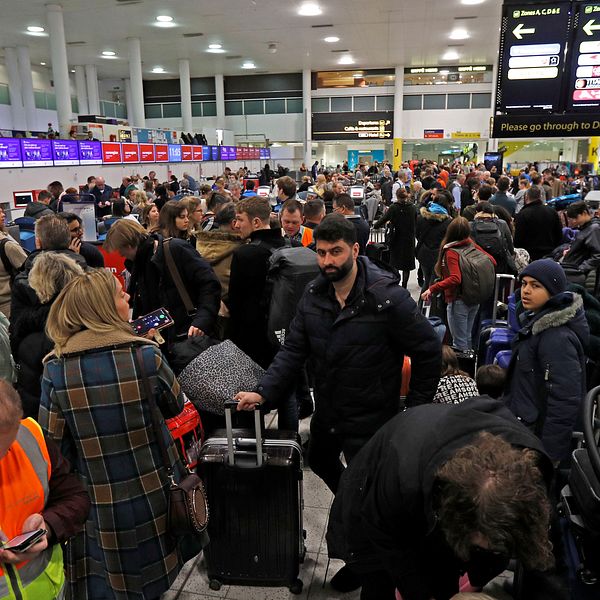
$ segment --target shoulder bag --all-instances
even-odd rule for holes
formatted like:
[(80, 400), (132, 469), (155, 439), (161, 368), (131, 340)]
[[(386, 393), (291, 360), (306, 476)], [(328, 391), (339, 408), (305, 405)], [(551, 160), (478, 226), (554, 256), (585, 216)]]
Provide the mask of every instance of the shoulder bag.
[(196, 314), (196, 309), (186, 288), (173, 258), (170, 247), (170, 239), (163, 240), (163, 250), (165, 258), (165, 262), (168, 270), (175, 285), (182, 302), (187, 312), (188, 316), (192, 316)]
[(145, 368), (142, 348), (138, 347), (136, 353), (146, 394), (150, 407), (153, 428), (157, 442), (159, 446), (164, 467), (170, 480), (168, 499), (168, 511), (167, 515), (168, 531), (175, 536), (182, 536), (190, 533), (195, 534), (201, 534), (208, 526), (209, 510), (203, 483), (199, 476), (187, 469), (180, 482), (176, 484), (172, 465), (168, 455), (161, 423), (161, 418), (150, 381)]

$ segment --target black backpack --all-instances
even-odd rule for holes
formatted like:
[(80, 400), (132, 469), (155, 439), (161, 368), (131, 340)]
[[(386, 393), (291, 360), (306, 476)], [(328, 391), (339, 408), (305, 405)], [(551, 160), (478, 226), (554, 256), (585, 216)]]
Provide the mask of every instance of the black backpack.
[(506, 254), (502, 234), (498, 225), (494, 220), (483, 220), (477, 219), (473, 221), (472, 236), (473, 240), (484, 250), (494, 258), (499, 265), (504, 263)]
[(468, 306), (476, 305), (486, 301), (491, 297), (494, 291), (495, 281), (495, 269), (493, 263), (488, 256), (474, 245), (470, 244), (466, 246), (458, 246), (451, 248), (459, 254), (459, 265), (461, 273), (461, 283), (459, 297)]

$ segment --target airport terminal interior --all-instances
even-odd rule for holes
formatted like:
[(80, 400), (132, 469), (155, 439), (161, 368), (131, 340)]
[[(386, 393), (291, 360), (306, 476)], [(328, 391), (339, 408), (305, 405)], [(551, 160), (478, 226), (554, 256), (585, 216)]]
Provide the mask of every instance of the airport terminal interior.
[[(374, 600), (537, 600), (600, 599), (600, 302), (600, 2), (579, 0), (1, 0), (0, 42), (0, 413), (34, 418), (0, 425), (0, 598), (92, 600), (325, 599)], [(181, 491), (179, 510), (198, 511), (200, 497), (208, 496), (208, 524), (187, 536), (173, 535), (171, 477), (200, 474), (192, 492)], [(494, 503), (474, 475), (478, 469), (513, 492)], [(27, 472), (35, 482), (35, 511), (12, 510), (28, 492)], [(228, 437), (225, 406), (235, 397), (239, 409)], [(451, 468), (462, 457), (478, 466), (462, 466), (463, 488)], [(262, 438), (254, 429), (253, 409), (264, 419)], [(45, 539), (14, 542), (35, 529)], [(442, 403), (447, 420), (426, 411)], [(399, 433), (386, 439), (397, 420)]]

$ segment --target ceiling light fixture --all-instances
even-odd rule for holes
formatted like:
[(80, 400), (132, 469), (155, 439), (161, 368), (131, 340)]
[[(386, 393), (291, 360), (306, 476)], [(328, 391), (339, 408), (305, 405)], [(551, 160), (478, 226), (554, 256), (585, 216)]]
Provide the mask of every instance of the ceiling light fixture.
[(156, 17), (156, 21), (159, 22), (165, 22), (169, 23), (173, 21), (173, 17), (172, 16), (164, 15), (160, 15)]
[(364, 74), (362, 73), (354, 73), (353, 76), (353, 78), (357, 79), (358, 78), (363, 78), (364, 76)]
[(208, 48), (206, 51), (206, 52), (216, 54), (222, 54), (226, 52), (226, 50), (219, 48), (212, 48), (214, 49)]
[(251, 61), (246, 61), (242, 64), (241, 68), (244, 69), (255, 69), (256, 67), (255, 63)]
[(354, 63), (354, 59), (349, 55), (345, 55), (347, 56), (343, 56), (339, 59), (338, 64), (345, 65), (355, 64)]
[(70, 73), (71, 72), (72, 73), (76, 73), (75, 69), (71, 69)]
[(464, 5), (477, 5), (482, 3), (486, 1), (484, 0), (461, 0), (461, 3)]
[(107, 57), (111, 57), (116, 55), (116, 52), (107, 50), (102, 52), (102, 55)]
[(27, 29), (28, 32), (33, 33), (42, 33), (46, 30), (43, 27), (39, 26), (28, 26)]
[(461, 40), (468, 39), (470, 36), (468, 32), (464, 29), (455, 29), (450, 33), (449, 38), (453, 40)]
[(165, 73), (165, 69), (163, 67), (159, 66), (156, 66), (152, 69), (152, 73)]
[(305, 2), (299, 7), (298, 11), (298, 15), (303, 16), (317, 16), (321, 14), (322, 10), (318, 4), (314, 2)]
[(46, 66), (47, 63), (45, 62), (40, 62), (41, 67), (42, 66)]
[(210, 49), (220, 49), (222, 48), (222, 44), (218, 43), (212, 43), (207, 47)]
[(454, 50), (447, 50), (441, 58), (441, 60), (457, 60), (459, 57), (458, 53)]
[(336, 43), (340, 41), (340, 38), (336, 36), (329, 36), (325, 38), (324, 37), (324, 41), (328, 43)]

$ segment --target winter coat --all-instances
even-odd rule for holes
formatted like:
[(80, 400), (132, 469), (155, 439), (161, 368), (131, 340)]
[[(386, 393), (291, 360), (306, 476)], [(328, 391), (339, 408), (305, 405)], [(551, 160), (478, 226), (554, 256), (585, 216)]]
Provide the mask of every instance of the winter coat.
[(568, 286), (568, 290), (580, 295), (583, 301), (583, 308), (586, 320), (590, 331), (589, 342), (586, 351), (586, 356), (596, 362), (600, 360), (600, 301), (587, 291), (583, 286), (570, 283)]
[(130, 295), (134, 318), (147, 314), (162, 307), (167, 308), (176, 325), (164, 330), (163, 335), (168, 342), (173, 342), (176, 336), (184, 336), (192, 325), (207, 333), (213, 332), (220, 304), (221, 290), (219, 282), (212, 268), (186, 240), (170, 238), (169, 243), (173, 259), (196, 311), (189, 316), (165, 261), (163, 245), (164, 238), (158, 234), (152, 234), (138, 246), (134, 262), (125, 264), (131, 267), (132, 276), (128, 289)]
[(209, 231), (201, 231), (196, 234), (196, 249), (205, 260), (210, 264), (219, 280), (221, 287), (221, 298), (226, 297), (228, 292), (232, 259), (234, 251), (242, 244), (241, 238), (236, 234), (214, 230)]
[(401, 413), (379, 430), (354, 458), (343, 474), (332, 507), (326, 536), (329, 556), (345, 560), (356, 572), (386, 571), (391, 574), (404, 600), (447, 600), (457, 592), (459, 576), (467, 568), (472, 585), (483, 585), (482, 573), (459, 561), (445, 542), (434, 512), (436, 472), (459, 449), (471, 443), (482, 430), (498, 435), (516, 447), (531, 448), (540, 452), (540, 466), (548, 482), (552, 479), (552, 466), (544, 454), (538, 439), (512, 415), (502, 403), (485, 396), (467, 400), (460, 404), (435, 404), (420, 406)]
[(593, 218), (581, 227), (567, 254), (563, 258), (562, 263), (566, 265), (571, 265), (576, 267), (581, 271), (586, 274), (596, 268), (600, 267), (600, 220)]
[(531, 261), (537, 260), (551, 253), (553, 249), (562, 242), (562, 229), (559, 217), (555, 209), (544, 205), (541, 201), (535, 201), (524, 206), (515, 218), (515, 226), (514, 247), (523, 248), (528, 251)]
[(571, 446), (571, 436), (578, 416), (580, 404), (586, 394), (585, 359), (584, 348), (588, 345), (589, 329), (583, 310), (583, 302), (580, 296), (569, 292), (564, 292), (551, 298), (541, 310), (534, 314), (527, 312), (521, 316), (522, 327), (513, 343), (513, 351), (508, 373), (504, 399), (511, 411), (540, 437), (549, 456), (554, 460), (561, 460), (569, 457)]
[[(177, 542), (167, 529), (167, 505), (169, 480), (162, 461), (136, 354), (136, 347), (142, 348), (146, 372), (156, 393), (156, 401), (164, 418), (176, 416), (183, 409), (183, 398), (174, 375), (155, 344), (120, 331), (99, 334), (85, 330), (71, 336), (60, 358), (50, 355), (45, 363), (39, 421), (47, 436), (58, 443), (90, 495), (92, 506), (86, 527), (67, 547), (66, 561), (71, 598), (91, 600), (145, 600), (158, 599), (173, 583), (182, 565), (177, 553)], [(173, 466), (178, 459), (176, 447), (169, 440), (168, 455)], [(161, 435), (170, 440), (164, 420)]]
[(428, 264), (432, 269), (437, 261), (441, 243), (446, 233), (447, 228), (451, 221), (451, 217), (446, 214), (434, 213), (429, 211), (427, 207), (422, 207), (416, 223), (416, 237), (418, 242), (416, 249), (416, 257), (420, 263)]
[(383, 217), (378, 220), (374, 225), (375, 228), (380, 228), (386, 223), (391, 222), (391, 228), (389, 240), (390, 252), (390, 264), (400, 271), (406, 271), (415, 269), (415, 235), (417, 211), (415, 204), (407, 202), (394, 202), (390, 207)]
[(511, 216), (515, 216), (514, 215), (516, 208), (516, 201), (514, 197), (504, 192), (499, 191), (489, 199), (492, 205), (497, 205), (502, 207), (506, 209)]
[(410, 392), (407, 398), (407, 406), (431, 402), (436, 390), (441, 368), (441, 345), (438, 337), (429, 323), (419, 312), (409, 293), (399, 285), (398, 276), (391, 268), (385, 270), (363, 257), (359, 257), (356, 282), (342, 310), (334, 294), (332, 285), (322, 274), (308, 285), (300, 301), (284, 345), (256, 389), (269, 402), (274, 403), (287, 397), (306, 360), (314, 377), (315, 407), (313, 421), (325, 427), (334, 428), (344, 436), (365, 440), (398, 412), (402, 369), (405, 354), (411, 357), (412, 367)]
[(24, 212), (24, 217), (32, 217), (36, 220), (43, 216), (55, 214), (52, 210), (47, 204), (38, 201), (34, 201), (28, 203), (26, 208)]
[[(1, 230), (0, 233), (0, 241), (7, 238), (9, 239), (4, 245), (4, 252), (9, 263), (16, 269), (20, 269), (27, 258), (27, 254), (21, 245)], [(6, 317), (10, 318), (11, 294), (11, 284), (10, 275), (6, 270), (1, 259), (0, 261), (0, 312), (3, 312)]]
[(250, 237), (251, 243), (243, 244), (234, 250), (231, 265), (229, 291), (226, 303), (230, 313), (230, 331), (232, 341), (262, 367), (267, 369), (277, 351), (267, 338), (267, 320), (268, 314), (265, 295), (265, 287), (268, 270), (268, 262), (271, 255), (271, 249), (284, 247), (287, 242), (282, 236), (280, 229), (266, 229), (253, 232)]

